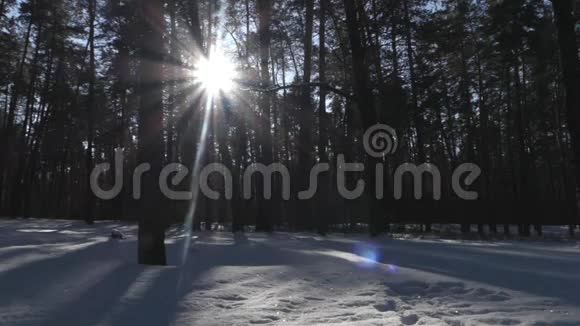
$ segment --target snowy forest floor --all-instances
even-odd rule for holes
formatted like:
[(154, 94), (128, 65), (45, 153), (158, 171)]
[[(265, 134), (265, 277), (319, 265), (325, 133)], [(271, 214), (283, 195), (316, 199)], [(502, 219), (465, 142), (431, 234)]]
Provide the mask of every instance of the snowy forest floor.
[[(176, 229), (169, 233), (167, 248), (170, 267), (144, 267), (136, 264), (136, 225), (102, 222), (91, 228), (78, 221), (12, 219), (0, 221), (0, 325), (28, 326), (153, 325), (250, 325), (254, 324), (307, 325), (564, 325), (580, 325), (580, 247), (576, 241), (493, 241), (426, 239), (371, 239), (364, 235), (334, 235), (324, 238), (311, 234), (276, 233), (272, 235), (256, 234), (204, 233), (194, 234), (190, 246), (184, 251), (184, 233)], [(121, 229), (128, 238), (120, 241), (108, 239), (113, 228)]]

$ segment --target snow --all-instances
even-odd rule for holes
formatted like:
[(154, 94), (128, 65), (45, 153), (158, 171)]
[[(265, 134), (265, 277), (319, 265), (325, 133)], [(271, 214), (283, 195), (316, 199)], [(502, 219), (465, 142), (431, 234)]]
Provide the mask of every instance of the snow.
[[(228, 233), (200, 233), (194, 235), (183, 262), (184, 233), (177, 229), (171, 229), (167, 242), (170, 267), (144, 267), (136, 264), (136, 226), (128, 224), (105, 222), (89, 228), (81, 222), (13, 219), (0, 221), (0, 325), (41, 325), (45, 326), (92, 325), (320, 325), (580, 325), (580, 259), (578, 243), (571, 241), (477, 241), (430, 239), (371, 239), (367, 236), (338, 234), (323, 238), (310, 234), (277, 233), (272, 235), (252, 234), (234, 236)], [(110, 233), (116, 228), (126, 236), (126, 240), (111, 240)]]

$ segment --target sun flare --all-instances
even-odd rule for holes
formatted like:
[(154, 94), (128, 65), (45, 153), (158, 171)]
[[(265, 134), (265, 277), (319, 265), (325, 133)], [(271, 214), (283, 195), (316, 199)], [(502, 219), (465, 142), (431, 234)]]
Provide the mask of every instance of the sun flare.
[(193, 71), (194, 82), (199, 83), (204, 90), (213, 95), (219, 92), (228, 92), (232, 90), (234, 86), (234, 81), (237, 76), (236, 70), (234, 65), (223, 53), (215, 51), (209, 57), (201, 60)]

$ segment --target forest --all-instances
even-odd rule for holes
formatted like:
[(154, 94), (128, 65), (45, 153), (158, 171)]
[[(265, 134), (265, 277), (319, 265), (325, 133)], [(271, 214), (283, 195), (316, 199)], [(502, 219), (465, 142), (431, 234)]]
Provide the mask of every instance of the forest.
[[(580, 159), (580, 66), (578, 61), (579, 17), (576, 1), (566, 0), (198, 0), (2, 0), (0, 6), (0, 191), (1, 216), (82, 219), (91, 224), (97, 220), (139, 220), (139, 237), (149, 240), (149, 259), (159, 262), (166, 227), (181, 222), (193, 230), (225, 228), (232, 231), (309, 230), (324, 234), (334, 230), (366, 230), (375, 236), (410, 223), (429, 233), (434, 223), (457, 223), (465, 233), (475, 224), (479, 233), (509, 231), (509, 225), (518, 225), (519, 235), (530, 235), (532, 227), (541, 234), (543, 225), (576, 225)], [(393, 182), (396, 168), (404, 163), (436, 165), (441, 177), (441, 199), (433, 200), (433, 177), (423, 185), (423, 199), (414, 199), (412, 178), (403, 178), (403, 197), (395, 200)], [(96, 197), (90, 185), (92, 172), (96, 165), (115, 162), (116, 149), (122, 149), (123, 185), (119, 195), (107, 201)], [(264, 181), (255, 177), (249, 185), (252, 197), (244, 198), (244, 170), (252, 164), (282, 163), (293, 176), (289, 198), (283, 198), (280, 175), (272, 176), (272, 197), (266, 199)], [(363, 145), (366, 131), (378, 124), (389, 125), (396, 133), (397, 151), (381, 157), (369, 156)], [(157, 177), (169, 163), (179, 163), (190, 171), (173, 190), (193, 190), (193, 198), (173, 201), (162, 196)], [(212, 189), (223, 195), (216, 200), (195, 192), (201, 167), (217, 162), (231, 171), (232, 197), (223, 196), (226, 184), (218, 173), (208, 177)], [(483, 173), (473, 184), (460, 180), (464, 188), (478, 191), (478, 200), (462, 201), (452, 189), (452, 172), (465, 163), (477, 164)], [(356, 199), (344, 199), (337, 190), (338, 159), (366, 164), (366, 170), (346, 174), (347, 189), (353, 189), (361, 179), (368, 183), (364, 194)], [(309, 200), (300, 200), (297, 194), (308, 188), (312, 166), (327, 162), (331, 172), (320, 174), (317, 193)], [(140, 198), (134, 199), (133, 170), (142, 163), (150, 164), (150, 171), (143, 174)], [(97, 177), (101, 188), (112, 188), (118, 178), (113, 168)], [(388, 185), (381, 200), (370, 192), (380, 183)], [(373, 166), (384, 165), (382, 173)]]

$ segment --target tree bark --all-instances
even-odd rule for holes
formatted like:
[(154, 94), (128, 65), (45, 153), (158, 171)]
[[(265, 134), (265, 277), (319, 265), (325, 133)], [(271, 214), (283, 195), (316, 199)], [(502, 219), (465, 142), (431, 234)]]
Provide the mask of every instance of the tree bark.
[[(356, 5), (354, 0), (344, 0), (346, 15), (347, 28), (351, 46), (352, 58), (352, 70), (353, 86), (363, 126), (366, 130), (378, 122), (373, 99), (373, 94), (370, 85), (370, 75), (365, 54), (365, 49), (362, 44), (361, 35), (357, 13)], [(366, 188), (369, 193), (370, 204), (369, 231), (372, 236), (377, 236), (385, 230), (386, 224), (384, 218), (379, 212), (378, 202), (375, 198), (374, 191), (376, 187), (377, 180), (375, 165), (381, 162), (378, 159), (370, 157), (367, 160), (366, 177), (369, 183)]]
[(169, 64), (170, 66), (169, 70), (170, 74), (169, 78), (170, 80), (168, 92), (168, 110), (166, 118), (167, 124), (167, 159), (170, 163), (176, 160), (175, 140), (175, 113), (178, 106), (177, 101), (177, 95), (178, 79), (180, 72), (179, 63), (180, 65), (178, 46), (176, 14), (176, 0), (170, 0), (168, 8), (170, 19), (170, 49), (169, 54), (170, 60)]
[(87, 131), (86, 168), (86, 182), (87, 192), (85, 218), (86, 223), (90, 225), (94, 224), (94, 208), (95, 200), (90, 185), (90, 178), (93, 165), (94, 135), (94, 119), (95, 97), (96, 68), (95, 65), (95, 33), (96, 11), (96, 0), (89, 0), (89, 20), (90, 22), (89, 31), (89, 90), (87, 108)]
[[(580, 110), (580, 67), (578, 57), (578, 46), (576, 42), (575, 23), (572, 13), (573, 9), (571, 0), (553, 0), (552, 3), (554, 8), (559, 38), (560, 52), (564, 81), (566, 92), (566, 102), (567, 121), (573, 152), (573, 156), (572, 163), (575, 169), (576, 193), (580, 193), (580, 113), (577, 111)], [(576, 203), (574, 209), (578, 211), (578, 204)]]
[(33, 65), (29, 75), (30, 81), (25, 107), (24, 116), (19, 136), (15, 136), (14, 142), (16, 155), (16, 170), (12, 179), (11, 200), (11, 216), (17, 216), (24, 212), (22, 212), (22, 201), (24, 193), (23, 177), (25, 170), (25, 154), (27, 150), (27, 146), (26, 138), (34, 104), (35, 92), (35, 88), (38, 75), (39, 65), (37, 61), (39, 60), (39, 55), (42, 39), (43, 23), (38, 23), (34, 54), (32, 59)]
[(160, 174), (164, 154), (163, 121), (163, 102), (162, 85), (163, 67), (162, 63), (164, 55), (163, 51), (164, 45), (162, 35), (164, 28), (163, 0), (139, 0), (139, 21), (141, 33), (139, 43), (139, 55), (140, 61), (139, 68), (139, 129), (138, 164), (151, 164), (151, 170), (143, 175), (142, 179), (143, 195), (140, 202), (141, 208), (139, 226), (138, 260), (140, 264), (153, 265), (166, 265), (165, 242), (164, 244), (166, 224), (163, 219), (162, 204), (162, 195), (157, 182)]
[(403, 1), (403, 5), (405, 20), (405, 28), (406, 38), (407, 54), (409, 67), (410, 85), (411, 83), (412, 113), (413, 121), (415, 126), (416, 132), (417, 159), (420, 164), (425, 163), (426, 157), (424, 150), (424, 138), (423, 134), (424, 128), (424, 123), (419, 108), (418, 92), (415, 73), (415, 59), (412, 44), (412, 32), (410, 16), (410, 11), (408, 1)]
[[(328, 118), (326, 112), (326, 106), (327, 92), (324, 87), (319, 87), (319, 94), (318, 119), (319, 124), (318, 147), (319, 161), (323, 163), (328, 163), (327, 145), (328, 141), (327, 137), (328, 123)], [(328, 0), (320, 0), (319, 9), (319, 82), (322, 84), (326, 83), (326, 13), (328, 5)], [(320, 194), (321, 199), (318, 204), (318, 221), (317, 230), (319, 234), (324, 235), (328, 232), (328, 205), (330, 193), (330, 178), (328, 174), (324, 174), (322, 178)]]
[[(29, 20), (27, 26), (26, 34), (24, 38), (24, 45), (21, 57), (20, 57), (12, 88), (12, 93), (10, 97), (10, 102), (8, 106), (7, 114), (4, 128), (0, 130), (0, 149), (5, 154), (0, 156), (0, 181), (4, 182), (4, 178), (10, 179), (7, 172), (8, 172), (9, 166), (8, 162), (11, 155), (7, 154), (12, 152), (12, 150), (15, 134), (14, 126), (18, 100), (19, 100), (23, 81), (24, 68), (30, 44), (30, 38), (34, 22), (33, 16), (36, 10), (35, 2), (33, 1)], [(2, 208), (2, 199), (0, 196), (0, 208)]]
[[(270, 83), (270, 73), (269, 69), (271, 36), (272, 8), (272, 0), (257, 0), (258, 20), (259, 53), (260, 61), (260, 70), (262, 87), (267, 87)], [(272, 164), (273, 158), (271, 124), (270, 111), (271, 99), (271, 95), (267, 93), (260, 94), (259, 106), (261, 117), (260, 135), (261, 151), (261, 160), (263, 164), (268, 165)], [(272, 214), (271, 205), (271, 201), (265, 200), (261, 181), (258, 185), (260, 191), (257, 191), (258, 201), (259, 205), (256, 223), (256, 231), (261, 232), (269, 232), (273, 231), (270, 214)]]
[[(305, 0), (305, 23), (304, 46), (304, 61), (302, 81), (303, 85), (301, 89), (300, 122), (300, 127), (298, 145), (298, 159), (297, 166), (299, 183), (297, 191), (301, 191), (307, 189), (309, 185), (309, 172), (313, 164), (312, 160), (313, 148), (311, 133), (313, 128), (313, 121), (314, 117), (311, 98), (311, 88), (309, 85), (311, 81), (312, 69), (313, 43), (313, 33), (314, 0)], [(297, 226), (299, 230), (308, 230), (313, 227), (312, 208), (312, 200), (302, 200), (298, 207), (299, 211), (297, 218)]]

